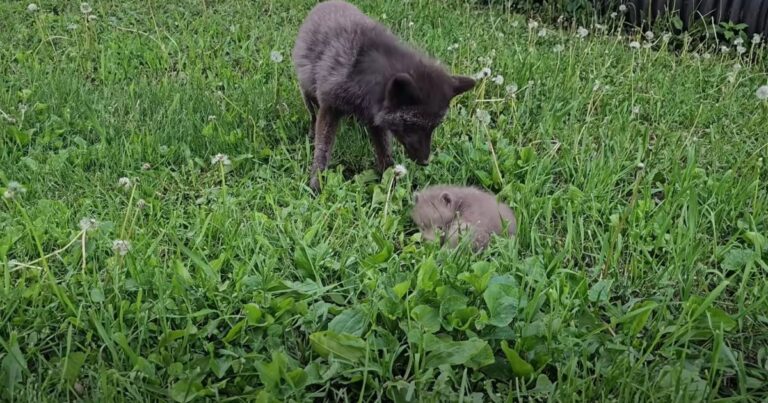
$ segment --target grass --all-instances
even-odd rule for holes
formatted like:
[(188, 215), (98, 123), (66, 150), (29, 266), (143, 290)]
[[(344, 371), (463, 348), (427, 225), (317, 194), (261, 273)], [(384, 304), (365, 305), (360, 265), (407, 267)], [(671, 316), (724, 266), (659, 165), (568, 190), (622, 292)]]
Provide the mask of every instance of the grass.
[[(441, 60), (456, 73), (472, 74), (487, 66), (505, 79), (501, 86), (488, 79), (458, 100), (436, 134), (433, 163), (424, 169), (406, 161), (398, 145), (396, 158), (410, 170), (400, 181), (373, 174), (373, 154), (360, 125), (344, 123), (322, 195), (314, 199), (306, 185), (312, 148), (306, 136), (308, 122), (289, 59), (295, 33), (311, 1), (96, 2), (92, 6), (97, 19), (88, 23), (75, 2), (42, 1), (35, 13), (18, 1), (0, 3), (0, 77), (0, 190), (17, 180), (27, 191), (0, 201), (0, 399), (6, 401), (146, 401), (150, 400), (365, 401), (759, 401), (768, 398), (768, 174), (768, 103), (757, 100), (756, 89), (767, 82), (765, 52), (752, 46), (743, 58), (684, 47), (672, 53), (658, 34), (653, 49), (630, 49), (630, 39), (592, 29), (582, 40), (574, 27), (549, 30), (544, 38), (527, 29), (525, 17), (457, 1), (360, 2), (360, 7)], [(421, 242), (408, 216), (412, 190), (431, 183), (476, 184), (500, 194), (515, 210), (521, 227), (515, 240), (498, 239), (480, 256)], [(210, 164), (217, 153), (227, 154), (232, 164)], [(82, 231), (81, 219), (94, 218), (99, 225)], [(284, 55), (280, 63), (270, 60), (273, 50)], [(115, 240), (127, 240), (124, 256)], [(514, 96), (504, 87), (517, 83)]]

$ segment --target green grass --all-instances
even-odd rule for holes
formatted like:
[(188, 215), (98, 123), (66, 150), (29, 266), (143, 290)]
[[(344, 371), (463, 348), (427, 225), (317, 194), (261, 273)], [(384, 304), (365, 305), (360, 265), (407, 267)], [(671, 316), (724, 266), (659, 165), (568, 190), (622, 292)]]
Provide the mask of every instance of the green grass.
[[(143, 401), (148, 400), (389, 401), (759, 401), (768, 398), (768, 174), (768, 104), (757, 99), (755, 90), (768, 82), (766, 57), (752, 46), (735, 74), (736, 53), (697, 57), (704, 50), (667, 51), (659, 33), (654, 49), (630, 49), (629, 39), (591, 29), (587, 39), (578, 39), (575, 26), (540, 37), (528, 31), (525, 18), (457, 1), (360, 2), (361, 9), (387, 23), (401, 36), (440, 58), (456, 73), (472, 74), (486, 65), (505, 78), (503, 86), (487, 80), (458, 100), (436, 134), (433, 163), (424, 169), (406, 161), (398, 145), (396, 158), (410, 170), (398, 183), (373, 175), (373, 153), (361, 128), (350, 121), (342, 126), (323, 194), (314, 199), (306, 185), (312, 148), (306, 136), (308, 122), (289, 60), (294, 35), (311, 1), (94, 2), (95, 22), (86, 23), (77, 3), (41, 0), (39, 12), (26, 12), (27, 3), (11, 1), (0, 5), (0, 191), (15, 180), (27, 190), (0, 202), (0, 401)], [(515, 210), (521, 227), (515, 240), (498, 239), (481, 256), (420, 242), (408, 215), (412, 191), (431, 183), (476, 184), (500, 194)], [(78, 224), (85, 216), (99, 221), (97, 229), (83, 233)], [(118, 238), (131, 243), (124, 257), (111, 248)], [(227, 153), (231, 166), (211, 165), (212, 156)], [(479, 108), (491, 115), (487, 125), (476, 118)], [(273, 49), (285, 56), (280, 64), (269, 60)], [(505, 92), (510, 82), (519, 86), (514, 97)], [(132, 178), (128, 188), (117, 185), (120, 177)]]

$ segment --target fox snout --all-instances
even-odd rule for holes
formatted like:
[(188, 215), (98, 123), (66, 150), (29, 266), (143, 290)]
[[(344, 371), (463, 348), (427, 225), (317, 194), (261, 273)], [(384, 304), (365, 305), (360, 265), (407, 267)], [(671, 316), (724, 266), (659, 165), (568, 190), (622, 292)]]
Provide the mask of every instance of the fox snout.
[(430, 156), (430, 147), (425, 148), (417, 147), (410, 147), (406, 146), (405, 148), (406, 154), (410, 159), (418, 164), (418, 165), (425, 166), (429, 164)]

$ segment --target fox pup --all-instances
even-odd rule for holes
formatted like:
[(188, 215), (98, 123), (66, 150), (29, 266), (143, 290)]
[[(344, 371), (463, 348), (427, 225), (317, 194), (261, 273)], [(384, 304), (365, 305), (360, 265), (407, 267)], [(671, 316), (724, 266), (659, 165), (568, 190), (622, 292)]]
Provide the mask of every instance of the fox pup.
[(387, 28), (363, 14), (357, 7), (343, 1), (326, 1), (315, 6), (300, 27), (292, 54), (293, 61), (302, 95), (310, 116), (309, 136), (314, 138), (314, 153), (311, 171), (310, 187), (316, 192), (320, 189), (318, 176), (328, 165), (340, 119), (351, 115), (366, 125), (376, 156), (376, 168), (380, 173), (392, 165), (391, 139), (392, 135), (402, 144), (408, 157), (422, 166), (429, 163), (433, 131), (442, 121), (453, 98), (473, 88), (476, 82), (470, 77), (451, 75), (436, 61), (405, 45)]
[(484, 249), (488, 244), (493, 233), (499, 235), (505, 233), (513, 237), (516, 232), (517, 223), (514, 213), (507, 205), (498, 202), (494, 195), (473, 187), (442, 186), (429, 187), (414, 194), (414, 201), (415, 205), (411, 214), (413, 220), (419, 228), (424, 239), (431, 241), (439, 235), (441, 244), (456, 247), (464, 235), (468, 233), (473, 239), (473, 250), (478, 251)]

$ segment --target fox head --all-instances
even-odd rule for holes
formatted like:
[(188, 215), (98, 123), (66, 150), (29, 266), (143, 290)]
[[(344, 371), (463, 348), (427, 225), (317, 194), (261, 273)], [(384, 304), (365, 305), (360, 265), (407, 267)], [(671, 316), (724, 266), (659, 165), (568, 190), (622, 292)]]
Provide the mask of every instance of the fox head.
[(472, 89), (475, 85), (475, 81), (471, 78), (462, 76), (452, 76), (444, 71), (429, 70), (395, 74), (387, 83), (385, 87), (383, 108), (379, 112), (375, 119), (376, 125), (390, 132), (404, 147), (407, 157), (421, 165), (427, 165), (430, 159), (432, 136), (434, 131), (441, 123), (452, 99), (457, 96)]

